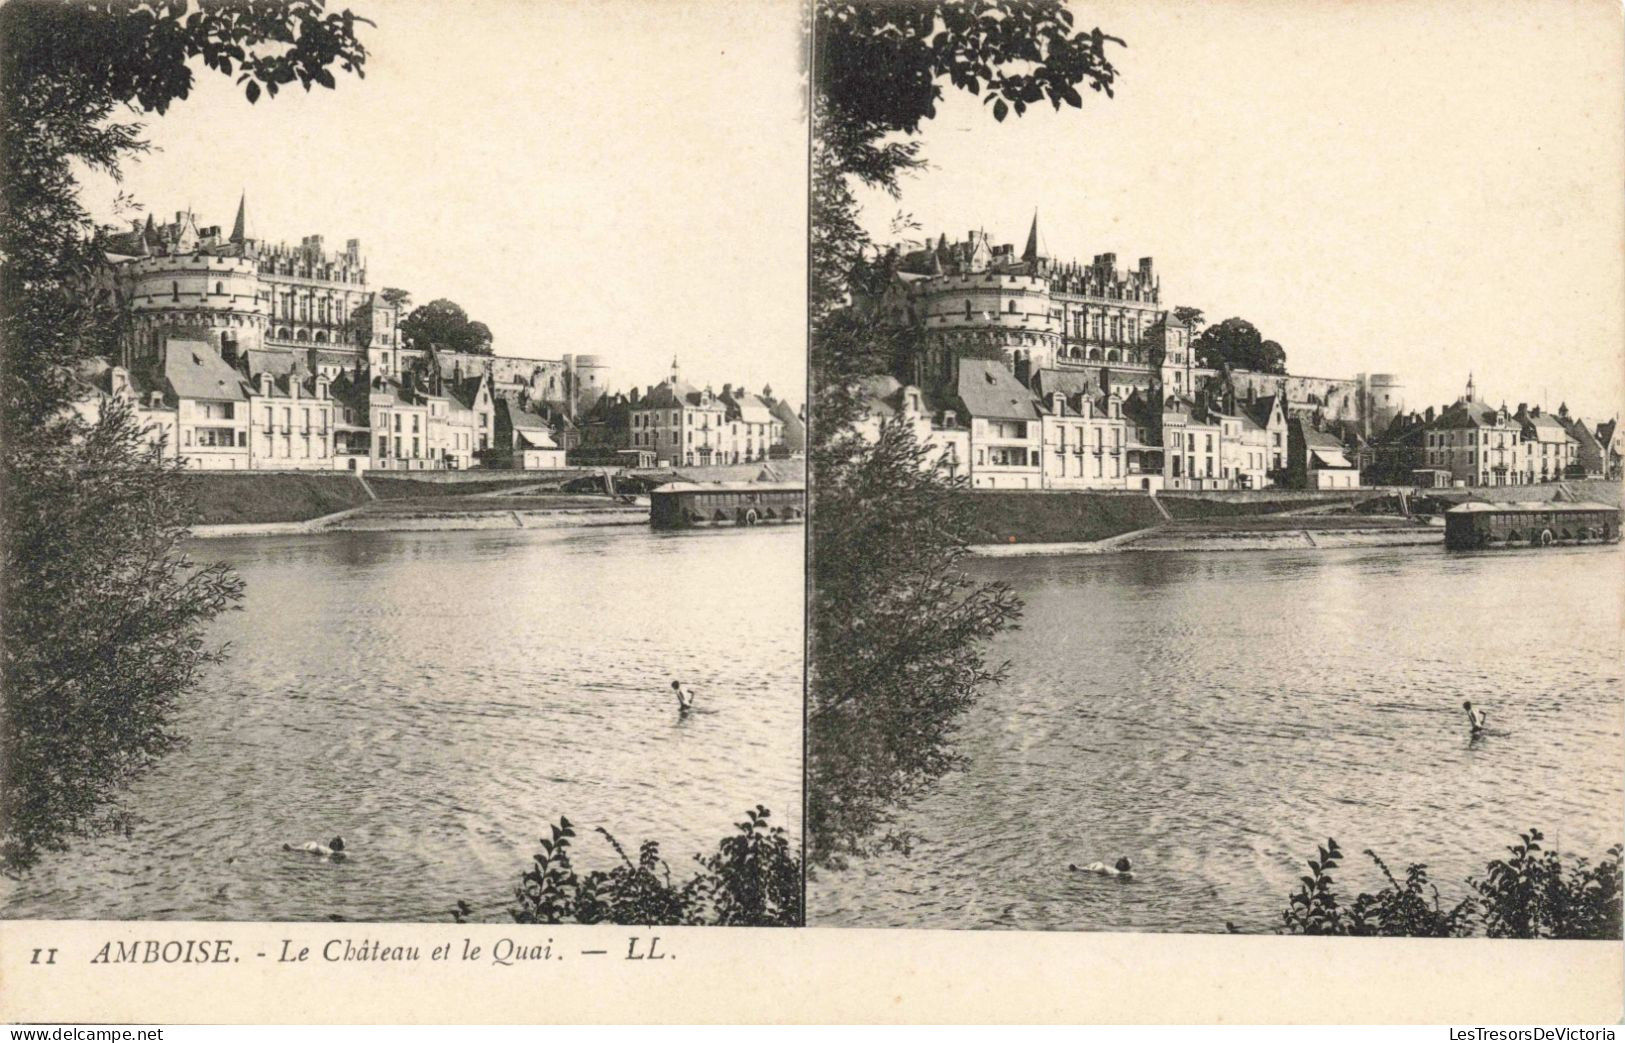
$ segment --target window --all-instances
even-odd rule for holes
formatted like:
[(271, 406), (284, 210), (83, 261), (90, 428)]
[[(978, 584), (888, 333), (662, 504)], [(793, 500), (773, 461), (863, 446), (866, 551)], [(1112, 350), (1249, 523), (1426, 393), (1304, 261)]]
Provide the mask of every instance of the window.
[(216, 295), (223, 295), (223, 284), (217, 281), (214, 291)]
[(1016, 301), (1012, 300), (1008, 302), (1007, 312), (1011, 314), (1016, 314)]
[(964, 317), (968, 320), (972, 318), (973, 310), (971, 301), (968, 298), (964, 303)]
[(172, 301), (178, 301), (179, 299), (178, 282), (172, 280)]

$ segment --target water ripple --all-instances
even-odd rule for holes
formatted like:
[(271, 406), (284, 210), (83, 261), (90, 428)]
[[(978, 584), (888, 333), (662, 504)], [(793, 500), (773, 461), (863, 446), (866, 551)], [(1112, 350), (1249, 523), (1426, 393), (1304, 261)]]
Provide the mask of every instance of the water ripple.
[[(1067, 559), (977, 559), (978, 575), (1011, 583), (1027, 602), (1024, 627), (999, 638), (989, 658), (1013, 663), (1009, 680), (972, 708), (957, 735), (970, 762), (902, 816), (896, 826), (923, 837), (909, 856), (888, 853), (811, 881), (810, 914), (820, 924), (906, 927), (1222, 931), (1226, 919), (1264, 931), (1274, 924), (1314, 845), (1333, 835), (1352, 853), (1371, 846), (1392, 865), (1425, 861), (1447, 891), (1482, 869), (1520, 829), (1537, 826), (1571, 850), (1595, 856), (1618, 841), (1625, 756), (1619, 552), (1584, 549), (1541, 555), (1450, 556), (1433, 549), (1377, 549), (1213, 555), (1155, 554)], [(1066, 865), (1124, 856), (1137, 863), (1133, 888), (1067, 873)], [(1490, 707), (1492, 735), (1469, 744), (1460, 708), (1464, 698)], [(1342, 879), (1354, 889), (1380, 886), (1374, 866), (1352, 854)]]
[[(602, 825), (628, 845), (656, 839), (676, 871), (721, 839), (747, 808), (766, 803), (780, 824), (799, 829), (803, 535), (797, 530), (666, 534), (532, 531), (454, 533), (358, 533), (201, 543), (192, 549), (198, 558), (229, 560), (247, 581), (245, 610), (222, 619), (215, 636), (233, 641), (233, 653), (181, 712), (179, 729), (192, 740), (132, 792), (128, 805), (143, 821), (132, 837), (76, 844), (0, 894), (4, 917), (239, 919), (445, 919), (460, 898), (498, 920), (537, 839), (561, 814), (582, 825), (578, 864), (605, 867), (615, 856), (590, 829)], [(334, 864), (280, 851), (282, 843), (326, 838), (343, 834), (353, 857)], [(668, 685), (674, 676), (691, 682), (708, 713), (678, 723)]]

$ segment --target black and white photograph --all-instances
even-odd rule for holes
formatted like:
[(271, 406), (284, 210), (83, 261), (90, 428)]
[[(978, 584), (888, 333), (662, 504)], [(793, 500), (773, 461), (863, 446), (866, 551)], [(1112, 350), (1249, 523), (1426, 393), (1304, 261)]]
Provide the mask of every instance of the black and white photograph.
[(1588, 4), (819, 3), (815, 25), (810, 316), (814, 386), (808, 765), (809, 922), (819, 926), (1150, 932), (1619, 939), (1624, 704), (1620, 582), (1621, 224), (1618, 10)]
[(2, 917), (29, 919), (796, 924), (800, 917), (805, 343), (802, 223), (804, 191), (805, 134), (795, 19), (743, 16), (727, 6), (267, 2), (150, 4), (15, 0), (0, 8), (5, 47), (5, 690)]
[(215, 1026), (300, 1025), (319, 1039), (424, 1038), (449, 1023), (528, 1040), (544, 1025), (1083, 1023), (1192, 1026), (1408, 1024), (1431, 1039), (1612, 1040), (1608, 1034), (1492, 1036), (1486, 1026), (1617, 1023), (1625, 981), (1625, 431), (1625, 9), (1601, 0), (0, 0), (0, 1018), (16, 1038), (182, 1042)]

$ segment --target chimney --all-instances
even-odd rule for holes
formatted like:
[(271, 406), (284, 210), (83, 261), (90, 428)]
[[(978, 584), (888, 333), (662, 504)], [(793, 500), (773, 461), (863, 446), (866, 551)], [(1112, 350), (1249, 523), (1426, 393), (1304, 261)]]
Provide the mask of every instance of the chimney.
[(1016, 378), (1024, 387), (1028, 386), (1031, 380), (1031, 363), (1029, 358), (1022, 356), (1015, 359), (1014, 370)]

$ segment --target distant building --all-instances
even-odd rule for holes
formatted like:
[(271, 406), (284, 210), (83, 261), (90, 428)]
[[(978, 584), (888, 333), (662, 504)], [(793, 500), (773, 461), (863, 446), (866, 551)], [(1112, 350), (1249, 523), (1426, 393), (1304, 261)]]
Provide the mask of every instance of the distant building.
[(1359, 470), (1346, 456), (1343, 443), (1333, 435), (1317, 430), (1305, 418), (1292, 418), (1288, 423), (1288, 458), (1289, 484), (1295, 488), (1317, 490), (1359, 488), (1361, 483)]
[(221, 359), (213, 347), (202, 341), (167, 338), (160, 344), (157, 371), (161, 376), (166, 404), (175, 408), (179, 455), (189, 466), (209, 470), (248, 470), (251, 459), (249, 443), (250, 396), (241, 375)]
[(546, 419), (540, 415), (525, 409), (513, 398), (501, 398), (496, 401), (496, 464), (519, 470), (560, 469), (566, 466), (566, 450), (557, 443)]
[(970, 431), (960, 419), (956, 410), (929, 400), (918, 387), (902, 384), (891, 376), (873, 376), (861, 379), (854, 389), (861, 415), (853, 422), (857, 432), (871, 440), (878, 439), (881, 424), (888, 421), (906, 424), (925, 451), (921, 461), (922, 467), (939, 468), (949, 479), (965, 479), (969, 476), (970, 446)]
[(772, 446), (783, 443), (783, 425), (764, 398), (726, 384), (722, 396), (707, 387), (701, 390), (683, 380), (676, 358), (668, 379), (628, 403), (630, 445), (623, 448), (652, 451), (660, 466), (710, 466), (768, 460)]
[(1490, 486), (1520, 484), (1525, 462), (1522, 425), (1505, 408), (1495, 409), (1477, 400), (1475, 385), (1470, 375), (1465, 394), (1429, 424), (1425, 442), (1425, 468), (1450, 473), (1452, 482)]
[(959, 379), (953, 392), (957, 410), (969, 419), (970, 486), (980, 489), (1042, 489), (1042, 448), (1043, 424), (1034, 395), (1001, 363), (967, 358), (958, 367)]
[(1625, 458), (1625, 429), (1614, 419), (1598, 425), (1596, 433), (1605, 461), (1606, 477), (1617, 480), (1622, 474), (1622, 458)]
[[(500, 392), (519, 395), (551, 419), (555, 439), (574, 442), (574, 417), (592, 410), (607, 389), (608, 368), (601, 356), (567, 354), (551, 359), (445, 352), (431, 345), (407, 345), (399, 334), (404, 305), (372, 287), (359, 241), (351, 238), (342, 250), (328, 250), (321, 235), (304, 236), (297, 245), (266, 242), (252, 235), (243, 199), (231, 229), (200, 225), (191, 211), (178, 212), (173, 223), (153, 219), (100, 231), (106, 283), (123, 306), (127, 325), (120, 357), (108, 360), (132, 386), (150, 380), (171, 404), (175, 447), (191, 466), (206, 468), (458, 469), (477, 465), (481, 452), (493, 449), (493, 396)], [(203, 371), (235, 373), (245, 398), (208, 398), (200, 392), (224, 390), (194, 386)], [(244, 446), (234, 444), (239, 432), (250, 436)], [(170, 390), (171, 370), (182, 390)]]
[(1105, 393), (1092, 386), (1085, 375), (1076, 371), (1042, 370), (1034, 377), (1033, 390), (1040, 407), (1042, 430), (1042, 475), (1044, 488), (1074, 488), (1123, 489), (1128, 472), (1129, 423), (1123, 414), (1123, 397), (1120, 389)]

